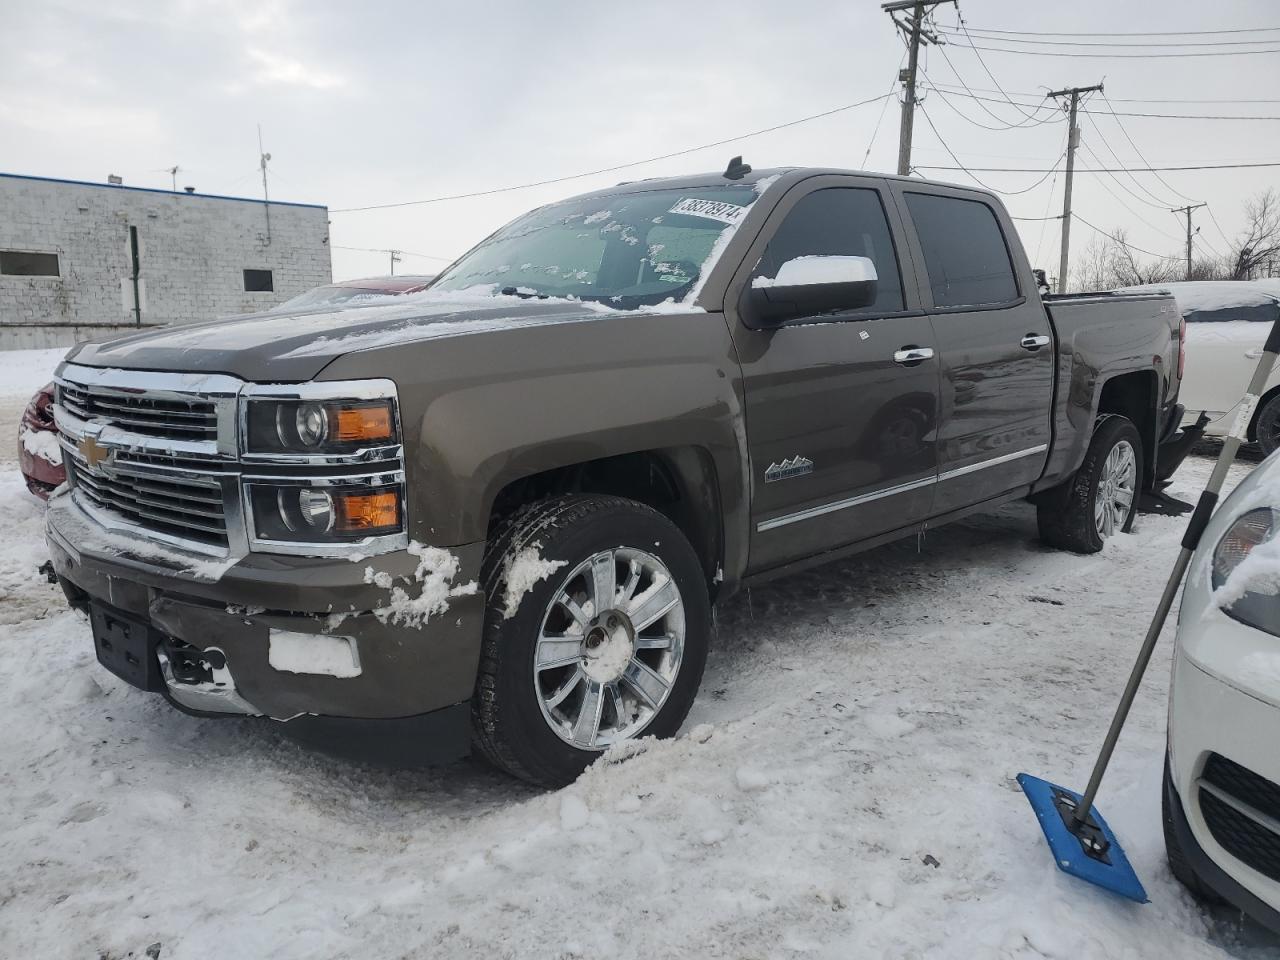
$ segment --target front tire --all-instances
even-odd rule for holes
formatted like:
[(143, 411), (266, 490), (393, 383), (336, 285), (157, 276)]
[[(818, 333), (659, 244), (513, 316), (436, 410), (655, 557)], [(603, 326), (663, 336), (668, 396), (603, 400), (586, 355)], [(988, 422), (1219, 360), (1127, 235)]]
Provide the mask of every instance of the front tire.
[(1170, 799), (1173, 792), (1169, 762), (1166, 755), (1162, 793), (1162, 820), (1167, 862), (1173, 875), (1196, 900), (1209, 904), (1221, 903), (1223, 899), (1201, 881), (1185, 854), (1178, 839)]
[(1134, 424), (1122, 415), (1107, 415), (1098, 421), (1083, 463), (1076, 473), (1063, 487), (1059, 495), (1046, 498), (1039, 503), (1037, 512), (1040, 537), (1046, 545), (1081, 553), (1098, 553), (1107, 538), (1131, 529), (1142, 484), (1141, 438)]
[(522, 507), (492, 539), (482, 570), (487, 602), (481, 659), (473, 703), (473, 741), (488, 761), (515, 776), (550, 788), (569, 784), (608, 747), (643, 736), (673, 737), (688, 714), (701, 680), (711, 630), (708, 584), (693, 548), (672, 521), (645, 505), (613, 495), (563, 496)]

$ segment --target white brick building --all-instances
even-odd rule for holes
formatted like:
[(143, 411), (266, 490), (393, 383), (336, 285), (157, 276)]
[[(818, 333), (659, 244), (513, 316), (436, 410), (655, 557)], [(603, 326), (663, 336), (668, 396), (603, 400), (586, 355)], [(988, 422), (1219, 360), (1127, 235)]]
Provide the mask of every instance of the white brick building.
[(0, 349), (58, 346), (143, 326), (193, 322), (265, 309), (332, 279), (326, 207), (23, 176), (0, 174)]

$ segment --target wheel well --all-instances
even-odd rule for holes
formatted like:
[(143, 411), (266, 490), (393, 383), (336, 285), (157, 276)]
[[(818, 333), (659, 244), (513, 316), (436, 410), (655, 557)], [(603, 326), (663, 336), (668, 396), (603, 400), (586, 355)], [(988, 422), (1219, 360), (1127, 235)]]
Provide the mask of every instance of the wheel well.
[(1124, 416), (1134, 423), (1139, 432), (1142, 443), (1144, 487), (1153, 483), (1158, 427), (1156, 420), (1156, 398), (1157, 378), (1154, 372), (1139, 371), (1117, 376), (1105, 382), (1099, 400), (1098, 415), (1115, 414)]
[(505, 485), (495, 497), (489, 520), (490, 538), (497, 524), (524, 504), (566, 493), (598, 493), (625, 497), (650, 506), (671, 520), (689, 540), (699, 558), (709, 585), (716, 586), (723, 555), (723, 533), (718, 483), (710, 452), (698, 447), (680, 447), (635, 452), (568, 465), (520, 478)]
[(1251, 420), (1249, 424), (1247, 438), (1251, 442), (1256, 442), (1257, 438), (1256, 431), (1256, 425), (1263, 409), (1269, 402), (1280, 394), (1280, 384), (1269, 390), (1260, 397), (1253, 412)]

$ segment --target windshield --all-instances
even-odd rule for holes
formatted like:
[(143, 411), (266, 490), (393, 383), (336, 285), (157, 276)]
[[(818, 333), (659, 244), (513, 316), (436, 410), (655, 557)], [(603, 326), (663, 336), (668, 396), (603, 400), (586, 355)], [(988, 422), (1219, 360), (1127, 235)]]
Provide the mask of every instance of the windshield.
[(342, 285), (327, 285), (313, 289), (284, 302), (274, 309), (278, 311), (292, 310), (348, 303), (353, 305), (360, 302), (376, 300), (389, 295), (386, 291)]
[(644, 191), (569, 201), (540, 208), (509, 224), (478, 246), (432, 284), (433, 292), (488, 286), (496, 292), (533, 296), (568, 297), (605, 302), (625, 310), (670, 300), (680, 301), (693, 293), (758, 194), (752, 185), (710, 186)]

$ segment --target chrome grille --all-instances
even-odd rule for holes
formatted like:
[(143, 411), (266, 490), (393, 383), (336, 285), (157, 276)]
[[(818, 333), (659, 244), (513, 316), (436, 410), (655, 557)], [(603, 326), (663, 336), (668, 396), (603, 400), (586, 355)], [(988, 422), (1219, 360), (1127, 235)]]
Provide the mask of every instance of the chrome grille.
[(146, 529), (226, 549), (229, 544), (222, 483), (216, 476), (200, 476), (189, 472), (191, 466), (175, 458), (150, 455), (136, 459), (118, 454), (108, 461), (91, 468), (85, 458), (72, 448), (67, 462), (71, 469), (73, 485), (78, 495), (94, 506), (107, 510)]
[(70, 412), (79, 418), (118, 426), (130, 432), (151, 436), (183, 440), (216, 440), (218, 431), (217, 407), (213, 401), (194, 396), (190, 398), (162, 398), (121, 389), (112, 389), (63, 380), (58, 386), (58, 401)]

